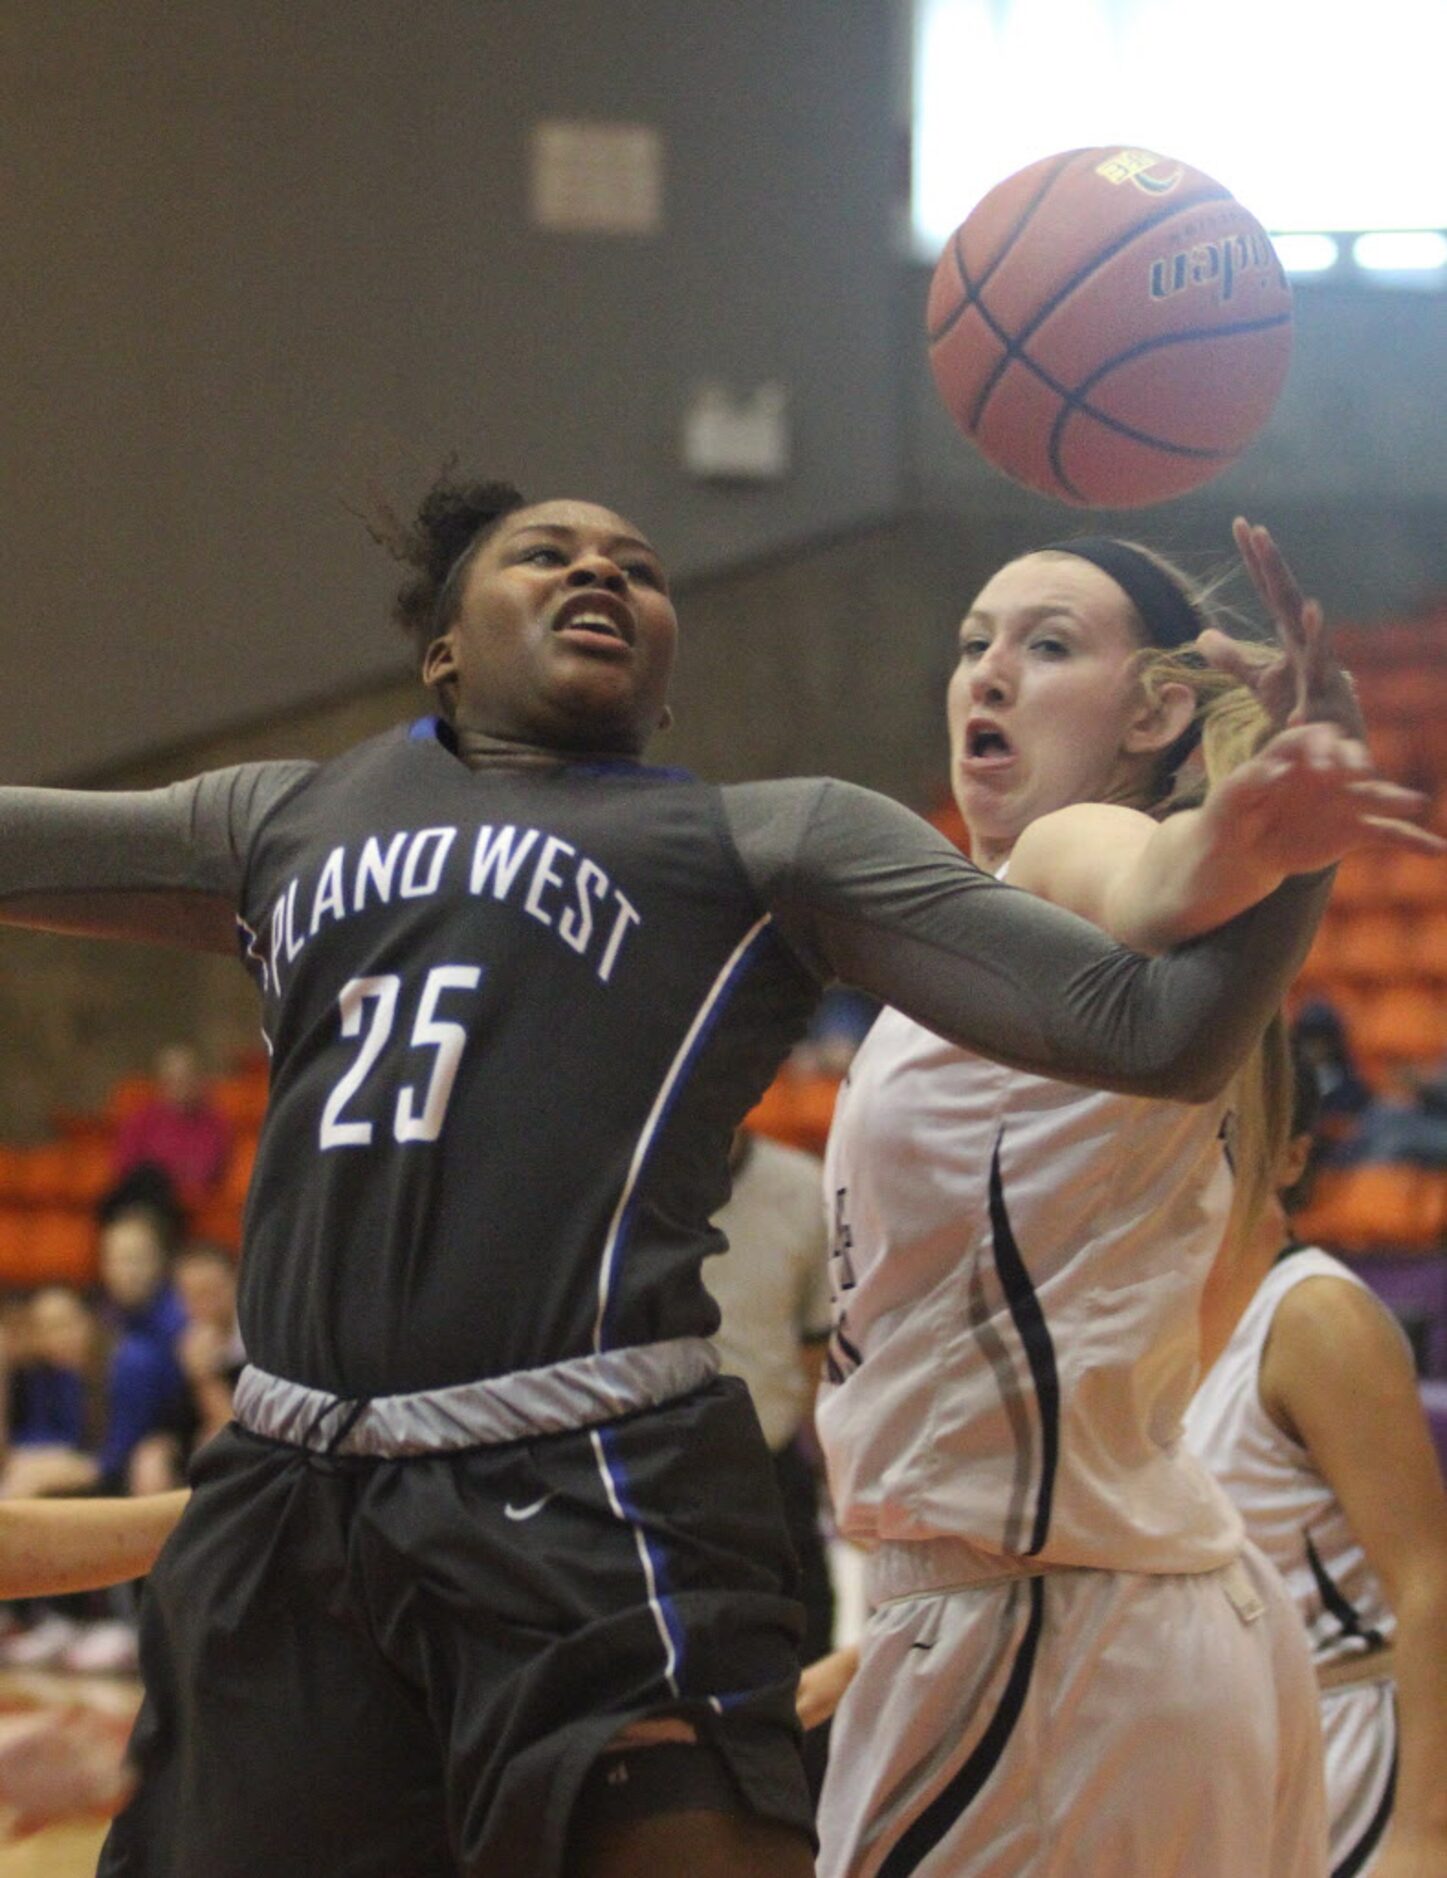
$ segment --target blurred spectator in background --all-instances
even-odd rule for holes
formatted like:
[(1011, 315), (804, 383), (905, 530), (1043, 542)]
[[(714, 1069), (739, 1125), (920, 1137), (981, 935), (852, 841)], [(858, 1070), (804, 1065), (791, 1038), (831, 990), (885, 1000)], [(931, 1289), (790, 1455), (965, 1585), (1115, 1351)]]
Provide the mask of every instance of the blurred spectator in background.
[(1372, 1091), (1354, 1061), (1345, 1023), (1335, 1007), (1323, 998), (1305, 1002), (1297, 1016), (1293, 1029), (1300, 1058), (1313, 1078), (1319, 1107), (1314, 1164), (1329, 1164), (1336, 1160), (1355, 1134), (1361, 1115), (1372, 1099)]
[(172, 1265), (172, 1282), (185, 1316), (175, 1351), (187, 1385), (187, 1405), (175, 1424), (144, 1436), (133, 1451), (129, 1469), (130, 1491), (139, 1494), (161, 1493), (183, 1485), (189, 1458), (231, 1419), (232, 1394), (245, 1359), (236, 1313), (236, 1269), (233, 1259), (219, 1247), (199, 1243), (182, 1249)]
[(192, 1442), (192, 1452), (230, 1420), (233, 1389), (246, 1360), (237, 1319), (237, 1272), (235, 1262), (223, 1249), (201, 1243), (185, 1248), (174, 1263), (173, 1278), (187, 1321), (178, 1352), (191, 1389), (197, 1426)]
[(116, 1336), (107, 1373), (105, 1434), (98, 1460), (100, 1485), (113, 1492), (129, 1491), (132, 1454), (143, 1439), (157, 1433), (176, 1435), (187, 1425), (189, 1390), (178, 1352), (186, 1325), (185, 1310), (169, 1276), (169, 1247), (165, 1219), (148, 1209), (138, 1208), (116, 1214), (101, 1230), (99, 1255), (104, 1314)]
[[(732, 1151), (733, 1191), (713, 1222), (730, 1242), (726, 1254), (705, 1261), (702, 1276), (722, 1312), (716, 1339), (724, 1371), (745, 1380), (773, 1459), (788, 1526), (799, 1559), (805, 1619), (802, 1660), (808, 1663), (832, 1648), (834, 1597), (821, 1521), (822, 1472), (812, 1437), (812, 1412), (831, 1324), (821, 1163), (814, 1156), (740, 1129)], [(816, 1791), (824, 1769), (809, 1767)]]
[(103, 1393), (104, 1357), (101, 1327), (81, 1296), (66, 1286), (45, 1287), (26, 1303), (16, 1323), (24, 1326), (9, 1373), (9, 1448), (0, 1477), (0, 1497), (37, 1496), (72, 1492), (94, 1484), (104, 1416)]
[(160, 1169), (184, 1209), (191, 1210), (215, 1188), (225, 1170), (233, 1143), (229, 1121), (210, 1100), (197, 1051), (190, 1044), (175, 1043), (161, 1049), (154, 1066), (157, 1095), (123, 1121), (116, 1138), (114, 1165), (117, 1184), (130, 1182), (144, 1168)]
[[(101, 1321), (112, 1337), (104, 1380), (104, 1414), (99, 1447), (92, 1453), (70, 1452), (65, 1478), (46, 1487), (31, 1477), (24, 1485), (28, 1493), (96, 1490), (115, 1495), (154, 1490), (144, 1476), (151, 1442), (176, 1445), (192, 1424), (189, 1389), (178, 1353), (187, 1318), (168, 1271), (171, 1246), (167, 1216), (148, 1207), (132, 1207), (109, 1216), (100, 1234)], [(89, 1599), (31, 1612), (29, 1628), (0, 1645), (0, 1659), (13, 1668), (59, 1667), (86, 1673), (133, 1671), (137, 1662), (134, 1598), (124, 1587), (96, 1607)], [(79, 1328), (71, 1328), (69, 1348), (79, 1345)]]

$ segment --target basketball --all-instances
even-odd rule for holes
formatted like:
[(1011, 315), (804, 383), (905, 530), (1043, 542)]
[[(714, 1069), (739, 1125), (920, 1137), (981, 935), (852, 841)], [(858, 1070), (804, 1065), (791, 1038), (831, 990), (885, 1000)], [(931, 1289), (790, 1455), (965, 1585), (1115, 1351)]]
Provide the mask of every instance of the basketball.
[(1161, 502), (1201, 485), (1234, 461), (1269, 418), (1286, 378), (1292, 339), (1291, 289), (1264, 229), (1223, 185), (1185, 164), (1145, 150), (1090, 147), (1049, 156), (1008, 177), (985, 196), (949, 240), (934, 273), (926, 311), (930, 360), (937, 388), (951, 417), (993, 465), (1023, 485), (1078, 507), (1132, 507)]

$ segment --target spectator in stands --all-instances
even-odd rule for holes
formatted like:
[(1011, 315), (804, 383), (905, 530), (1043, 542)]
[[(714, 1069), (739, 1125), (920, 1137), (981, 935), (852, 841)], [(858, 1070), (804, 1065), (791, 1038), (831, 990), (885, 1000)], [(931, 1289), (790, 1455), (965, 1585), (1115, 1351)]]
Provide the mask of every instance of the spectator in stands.
[(1299, 1050), (1315, 1081), (1319, 1107), (1315, 1154), (1320, 1165), (1337, 1160), (1356, 1130), (1360, 1116), (1372, 1099), (1372, 1090), (1357, 1068), (1343, 1019), (1335, 1007), (1325, 999), (1314, 999), (1303, 1005), (1293, 1029)]
[(186, 1320), (175, 1349), (188, 1386), (188, 1405), (178, 1426), (145, 1436), (137, 1445), (130, 1464), (131, 1492), (143, 1494), (166, 1492), (182, 1485), (190, 1456), (231, 1420), (232, 1393), (245, 1359), (236, 1312), (236, 1270), (234, 1260), (220, 1248), (200, 1243), (182, 1249), (172, 1264), (172, 1281)]
[(32, 1496), (71, 1492), (95, 1483), (97, 1453), (103, 1421), (102, 1382), (104, 1365), (100, 1325), (79, 1295), (65, 1285), (43, 1288), (25, 1307), (27, 1325), (22, 1353), (10, 1372), (10, 1446), (0, 1478), (0, 1497)]
[(186, 1326), (185, 1310), (168, 1274), (169, 1251), (163, 1220), (147, 1209), (137, 1208), (117, 1214), (103, 1228), (100, 1241), (100, 1270), (107, 1314), (116, 1334), (107, 1377), (105, 1434), (98, 1461), (99, 1482), (110, 1491), (123, 1492), (130, 1487), (129, 1467), (135, 1449), (144, 1438), (155, 1433), (177, 1434), (185, 1428), (189, 1393), (177, 1346)]
[(223, 1249), (202, 1243), (185, 1248), (175, 1262), (173, 1278), (187, 1318), (178, 1353), (190, 1384), (197, 1423), (193, 1450), (231, 1419), (232, 1392), (246, 1359), (237, 1318), (237, 1274), (235, 1262)]
[(230, 1124), (210, 1099), (197, 1051), (190, 1044), (176, 1043), (162, 1048), (155, 1061), (156, 1098), (126, 1119), (118, 1133), (115, 1150), (115, 1174), (120, 1183), (144, 1167), (158, 1168), (165, 1174), (183, 1207), (190, 1209), (215, 1188), (225, 1170), (233, 1142)]

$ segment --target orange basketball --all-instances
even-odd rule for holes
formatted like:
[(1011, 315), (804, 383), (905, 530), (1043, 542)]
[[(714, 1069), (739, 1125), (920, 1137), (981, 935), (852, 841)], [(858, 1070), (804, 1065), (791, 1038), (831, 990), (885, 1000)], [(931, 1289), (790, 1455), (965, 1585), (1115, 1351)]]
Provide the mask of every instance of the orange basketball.
[(937, 387), (954, 421), (996, 467), (1026, 486), (1078, 506), (1129, 507), (1164, 501), (1202, 484), (1234, 460), (1268, 419), (1286, 378), (1292, 335), (1291, 289), (1265, 231), (1221, 184), (1184, 164), (1142, 149), (1091, 148), (1050, 156), (1012, 175), (987, 194), (949, 240), (933, 275), (927, 313), (930, 359)]

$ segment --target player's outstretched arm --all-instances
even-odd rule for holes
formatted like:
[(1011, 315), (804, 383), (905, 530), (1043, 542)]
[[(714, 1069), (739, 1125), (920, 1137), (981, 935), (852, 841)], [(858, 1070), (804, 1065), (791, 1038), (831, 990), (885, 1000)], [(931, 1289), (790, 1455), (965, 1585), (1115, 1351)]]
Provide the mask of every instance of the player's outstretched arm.
[(0, 922), (46, 930), (185, 945), (230, 953), (235, 949), (234, 915), (251, 834), (271, 808), (303, 784), (313, 772), (312, 764), (277, 762), (214, 771), (167, 788), (137, 792), (0, 787)]
[(743, 866), (783, 936), (814, 977), (857, 985), (958, 1045), (1033, 1073), (1140, 1094), (1203, 1102), (1223, 1091), (1277, 1008), (1309, 945), (1329, 887), (1328, 875), (1294, 875), (1266, 899), (1224, 926), (1160, 958), (1148, 959), (1113, 942), (1095, 925), (982, 874), (919, 817), (873, 792), (833, 781), (734, 785), (723, 796)]
[(1447, 1870), (1447, 1789), (1441, 1777), (1447, 1754), (1447, 1557), (1447, 1498), (1406, 1342), (1378, 1299), (1347, 1280), (1324, 1275), (1307, 1279), (1288, 1292), (1276, 1310), (1260, 1371), (1261, 1400), (1273, 1419), (1305, 1447), (1336, 1496), (1386, 1593), (1397, 1620), (1395, 1643), (1399, 1742), (1396, 1800), (1390, 1832), (1372, 1871), (1381, 1878), (1421, 1878)]
[(144, 1576), (179, 1519), (190, 1495), (186, 1489), (145, 1497), (12, 1500), (0, 1501), (0, 1599), (52, 1596), (102, 1588)]
[(1159, 821), (1137, 810), (1110, 804), (1077, 804), (1040, 817), (1022, 832), (1011, 855), (1010, 882), (1091, 920), (1123, 944), (1156, 953), (1219, 926), (1269, 894), (1288, 877), (1328, 867), (1353, 847), (1370, 842), (1447, 855), (1447, 842), (1405, 818), (1424, 809), (1426, 798), (1375, 775), (1364, 747), (1332, 726), (1317, 723), (1288, 728), (1214, 786), (1203, 805)]

